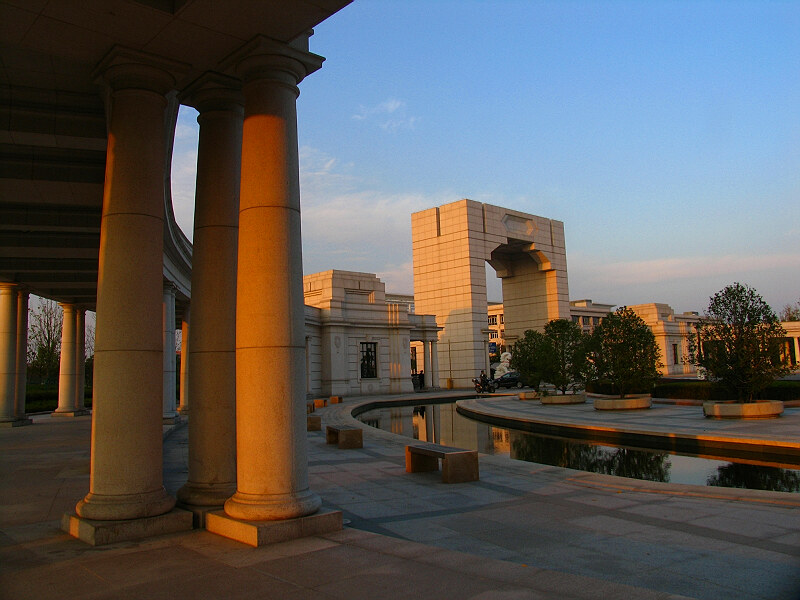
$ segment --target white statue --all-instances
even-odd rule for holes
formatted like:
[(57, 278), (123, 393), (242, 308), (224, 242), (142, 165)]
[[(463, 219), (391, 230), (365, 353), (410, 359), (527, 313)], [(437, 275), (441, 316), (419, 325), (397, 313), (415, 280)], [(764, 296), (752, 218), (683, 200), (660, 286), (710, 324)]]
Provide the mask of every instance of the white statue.
[(502, 352), (500, 359), (500, 364), (495, 370), (494, 377), (498, 378), (510, 371), (510, 362), (512, 355), (508, 352)]

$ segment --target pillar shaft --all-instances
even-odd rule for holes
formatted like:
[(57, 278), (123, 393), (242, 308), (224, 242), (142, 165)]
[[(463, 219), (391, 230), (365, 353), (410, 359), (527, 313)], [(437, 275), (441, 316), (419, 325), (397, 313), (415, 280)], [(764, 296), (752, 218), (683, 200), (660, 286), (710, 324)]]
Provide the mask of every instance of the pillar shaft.
[(16, 350), (15, 417), (24, 419), (26, 412), (27, 359), (27, 346), (28, 314), (29, 292), (19, 290), (17, 298), (17, 345)]
[(176, 368), (175, 301), (176, 287), (171, 283), (166, 283), (163, 287), (163, 405), (163, 418), (168, 421), (175, 418), (177, 414), (176, 405)]
[(236, 328), (236, 361), (237, 493), (225, 503), (225, 511), (230, 517), (251, 520), (269, 520), (299, 517), (315, 512), (322, 502), (308, 487), (305, 411), (305, 335), (296, 112), (297, 84), (312, 65), (304, 62), (313, 56), (269, 42), (268, 47), (258, 47), (238, 65), (244, 80), (245, 116), (243, 131), (239, 229)]
[(428, 379), (430, 387), (436, 388), (440, 387), (439, 378), (439, 370), (438, 355), (437, 342), (432, 340), (431, 345), (431, 375)]
[(188, 506), (221, 506), (236, 490), (236, 282), (243, 111), (241, 93), (237, 90), (238, 84), (214, 75), (202, 81), (186, 100), (198, 108), (199, 136), (193, 250), (191, 326), (191, 339), (188, 354), (188, 382), (191, 417), (189, 421), (189, 481), (177, 492), (181, 503)]
[(180, 378), (179, 388), (180, 390), (180, 398), (178, 410), (179, 414), (188, 414), (189, 406), (189, 377), (188, 373), (189, 365), (190, 323), (190, 316), (189, 314), (190, 308), (187, 307), (184, 311), (184, 317), (181, 324), (181, 355)]
[(168, 512), (175, 504), (162, 485), (162, 418), (163, 378), (162, 299), (164, 190), (166, 156), (165, 95), (174, 85), (174, 79), (163, 69), (116, 50), (104, 62), (101, 73), (112, 90), (99, 259), (90, 485), (90, 493), (75, 507), (79, 516), (89, 519), (114, 520), (155, 516)]
[(422, 346), (423, 350), (424, 381), (426, 387), (433, 387), (433, 382), (431, 368), (431, 353), (428, 341), (424, 341)]
[(69, 304), (60, 304), (63, 310), (62, 321), (62, 332), (60, 358), (58, 406), (56, 410), (57, 413), (73, 412), (76, 408), (76, 331), (75, 308)]
[(83, 410), (84, 406), (85, 386), (85, 364), (86, 360), (85, 349), (85, 309), (75, 308), (75, 315), (75, 391), (75, 411)]
[(10, 422), (15, 420), (16, 406), (16, 395), (17, 311), (17, 286), (13, 284), (0, 283), (0, 422)]

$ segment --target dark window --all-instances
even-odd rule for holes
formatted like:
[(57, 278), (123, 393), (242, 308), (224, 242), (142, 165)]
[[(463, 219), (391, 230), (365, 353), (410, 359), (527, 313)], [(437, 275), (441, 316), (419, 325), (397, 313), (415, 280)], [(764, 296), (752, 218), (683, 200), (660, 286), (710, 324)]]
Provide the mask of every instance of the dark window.
[(672, 344), (673, 360), (673, 364), (679, 364), (678, 348), (678, 344)]
[(367, 342), (361, 342), (360, 347), (360, 362), (361, 378), (377, 378), (376, 355), (376, 351), (377, 343)]

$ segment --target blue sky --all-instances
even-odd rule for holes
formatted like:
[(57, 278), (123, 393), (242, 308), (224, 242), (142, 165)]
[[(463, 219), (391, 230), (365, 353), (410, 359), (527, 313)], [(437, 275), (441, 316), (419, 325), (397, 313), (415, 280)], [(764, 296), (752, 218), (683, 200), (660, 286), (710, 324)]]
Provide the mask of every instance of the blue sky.
[[(377, 273), (394, 293), (413, 292), (410, 213), (465, 198), (565, 221), (570, 297), (612, 304), (666, 302), (678, 311), (705, 309), (712, 294), (734, 280), (753, 285), (776, 310), (800, 299), (800, 2), (584, 1), (357, 0), (316, 28), (310, 48), (327, 59), (322, 69), (302, 82), (298, 108), (305, 272), (310, 273), (334, 268)], [(173, 198), (178, 222), (191, 236), (196, 130), (194, 111), (184, 110), (179, 118), (173, 167)], [(500, 299), (500, 285), (490, 272), (490, 298)]]

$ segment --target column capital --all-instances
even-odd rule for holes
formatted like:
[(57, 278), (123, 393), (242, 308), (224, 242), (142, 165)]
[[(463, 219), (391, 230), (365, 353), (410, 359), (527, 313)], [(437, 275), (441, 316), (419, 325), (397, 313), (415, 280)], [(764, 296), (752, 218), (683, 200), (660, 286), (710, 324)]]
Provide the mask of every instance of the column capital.
[(175, 297), (177, 290), (177, 286), (171, 281), (165, 281), (163, 284), (163, 291), (165, 295), (170, 295), (173, 297)]
[(208, 71), (195, 80), (180, 93), (179, 98), (180, 102), (197, 109), (202, 114), (209, 111), (231, 111), (243, 113), (244, 99), (241, 90), (241, 81), (233, 77), (224, 74)]
[(165, 95), (175, 88), (177, 79), (189, 71), (190, 65), (172, 60), (156, 55), (135, 50), (121, 46), (114, 46), (98, 64), (93, 74), (96, 80), (109, 86), (112, 91), (127, 89), (141, 89)]
[(296, 86), (308, 75), (321, 68), (324, 57), (309, 52), (299, 43), (286, 44), (260, 35), (255, 37), (227, 57), (222, 63), (225, 69), (233, 72), (246, 83), (254, 80), (265, 79), (277, 80), (287, 85)]

